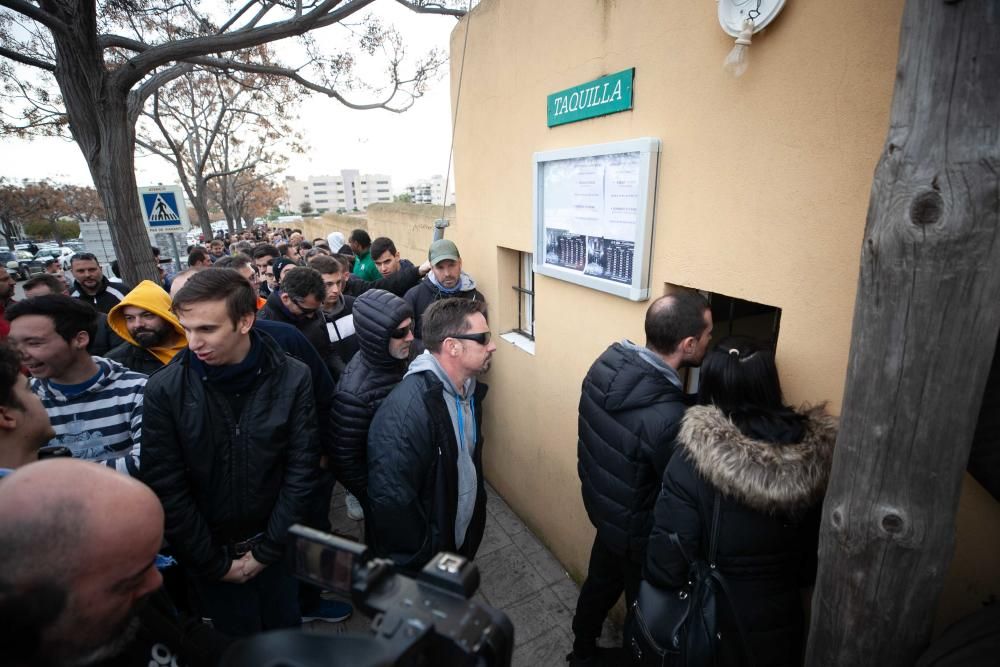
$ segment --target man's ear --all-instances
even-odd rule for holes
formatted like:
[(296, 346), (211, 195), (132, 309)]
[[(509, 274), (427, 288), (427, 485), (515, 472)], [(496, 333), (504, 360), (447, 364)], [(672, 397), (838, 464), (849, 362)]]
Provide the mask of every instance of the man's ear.
[(90, 343), (90, 335), (84, 331), (79, 331), (74, 337), (71, 344), (77, 349), (86, 350)]
[(256, 317), (252, 314), (248, 314), (240, 318), (239, 324), (238, 328), (241, 334), (247, 334), (253, 326)]
[(689, 336), (683, 339), (680, 344), (680, 347), (685, 357), (691, 355), (695, 352), (697, 345), (697, 338)]
[(0, 429), (13, 430), (18, 426), (16, 410), (8, 406), (0, 406)]

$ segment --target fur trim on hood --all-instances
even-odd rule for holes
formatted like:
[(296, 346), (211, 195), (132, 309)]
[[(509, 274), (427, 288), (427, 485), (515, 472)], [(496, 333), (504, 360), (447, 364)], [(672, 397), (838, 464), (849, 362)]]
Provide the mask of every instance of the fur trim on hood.
[(685, 413), (678, 438), (685, 455), (700, 474), (723, 493), (756, 510), (773, 515), (778, 513), (796, 515), (809, 509), (821, 500), (827, 487), (837, 430), (837, 419), (825, 413), (823, 406), (813, 407), (804, 406), (799, 412), (806, 417), (804, 438), (799, 442), (790, 444), (775, 444), (748, 437), (715, 406), (694, 406)]

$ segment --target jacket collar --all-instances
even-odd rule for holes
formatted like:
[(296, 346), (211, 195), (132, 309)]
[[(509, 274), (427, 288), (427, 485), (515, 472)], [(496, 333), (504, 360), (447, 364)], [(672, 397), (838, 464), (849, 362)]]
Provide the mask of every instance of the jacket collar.
[(825, 492), (829, 476), (837, 430), (837, 419), (826, 414), (823, 407), (805, 407), (801, 412), (806, 418), (806, 434), (800, 442), (789, 444), (775, 444), (745, 436), (716, 406), (694, 406), (685, 413), (678, 438), (682, 453), (689, 459), (700, 474), (723, 493), (759, 511), (771, 514), (799, 515), (819, 502)]

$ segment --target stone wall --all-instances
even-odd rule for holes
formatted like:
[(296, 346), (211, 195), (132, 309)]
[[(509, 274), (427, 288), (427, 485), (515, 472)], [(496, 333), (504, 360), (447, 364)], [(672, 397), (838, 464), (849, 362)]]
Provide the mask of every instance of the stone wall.
[[(393, 203), (389, 204), (374, 204), (368, 207), (366, 216), (326, 214), (321, 217), (309, 219), (298, 225), (308, 240), (321, 236), (325, 237), (332, 232), (341, 232), (347, 238), (353, 229), (365, 229), (373, 239), (385, 235), (394, 241), (402, 257), (410, 260), (419, 265), (425, 260), (428, 247), (433, 239), (434, 221), (442, 216), (442, 208), (436, 205)], [(444, 209), (444, 217), (451, 222), (446, 234), (458, 227), (455, 206)]]

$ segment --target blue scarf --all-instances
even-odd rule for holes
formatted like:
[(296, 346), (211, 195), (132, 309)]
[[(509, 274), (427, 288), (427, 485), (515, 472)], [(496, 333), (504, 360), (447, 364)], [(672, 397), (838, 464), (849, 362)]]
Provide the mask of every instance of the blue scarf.
[(241, 394), (251, 389), (260, 374), (264, 346), (259, 333), (251, 329), (250, 333), (251, 347), (245, 359), (237, 364), (225, 365), (206, 365), (191, 352), (190, 357), (191, 368), (206, 382), (210, 384), (218, 391), (228, 394)]

